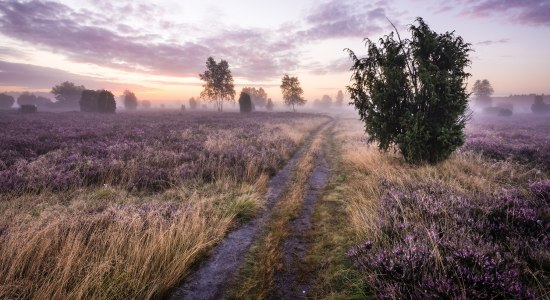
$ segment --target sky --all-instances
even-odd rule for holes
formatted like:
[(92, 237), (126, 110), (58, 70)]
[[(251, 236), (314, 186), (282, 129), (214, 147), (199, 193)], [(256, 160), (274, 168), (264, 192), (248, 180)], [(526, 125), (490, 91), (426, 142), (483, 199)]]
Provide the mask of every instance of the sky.
[(202, 89), (198, 74), (204, 72), (206, 59), (210, 56), (227, 60), (233, 75), (237, 94), (245, 86), (263, 87), (271, 98), (278, 102), (282, 98), (279, 86), (284, 73), (298, 77), (309, 101), (327, 94), (334, 97), (338, 90), (344, 90), (350, 79), (350, 59), (344, 48), (350, 48), (359, 56), (365, 56), (364, 38), (375, 40), (392, 31), (389, 20), (397, 26), (402, 36), (408, 36), (407, 25), (413, 23), (416, 17), (421, 17), (437, 32), (454, 31), (472, 45), (469, 87), (478, 79), (489, 79), (497, 96), (529, 93), (550, 94), (550, 0), (465, 0), (461, 1), (427, 0), (400, 0), (376, 1), (354, 0), (281, 0), (275, 1), (241, 0), (226, 1), (212, 0), (191, 1), (187, 0), (136, 1), (124, 0), (10, 1), (0, 0), (0, 91), (48, 93), (53, 86), (67, 80), (94, 89), (105, 88), (120, 96), (125, 89), (133, 90), (139, 98), (159, 103), (178, 103), (199, 95)]

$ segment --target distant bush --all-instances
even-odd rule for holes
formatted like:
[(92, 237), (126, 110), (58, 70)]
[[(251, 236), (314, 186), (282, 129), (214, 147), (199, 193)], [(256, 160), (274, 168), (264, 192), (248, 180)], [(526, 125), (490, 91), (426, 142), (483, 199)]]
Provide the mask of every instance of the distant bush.
[(239, 99), (239, 102), (240, 112), (243, 113), (251, 112), (252, 110), (252, 103), (251, 98), (249, 94), (244, 92), (241, 92)]
[(114, 95), (110, 91), (104, 90), (96, 90), (98, 91), (90, 90), (83, 90), (80, 101), (80, 107), (81, 111), (86, 112), (95, 112), (110, 113), (114, 113), (116, 109), (116, 103), (114, 99)]
[(148, 100), (145, 100), (141, 101), (141, 107), (144, 109), (150, 109), (151, 107), (151, 102)]
[(193, 97), (189, 99), (189, 106), (191, 110), (194, 110), (198, 108), (198, 101)]
[(125, 90), (123, 94), (124, 104), (125, 108), (129, 110), (135, 110), (138, 106), (138, 102), (137, 98), (134, 93), (128, 90)]
[(37, 111), (37, 107), (36, 105), (24, 104), (25, 105), (20, 105), (19, 112), (24, 113), (36, 113)]
[(274, 107), (274, 105), (271, 98), (269, 98), (266, 105), (266, 109), (269, 111), (272, 111)]
[(12, 107), (15, 102), (15, 99), (11, 96), (4, 93), (1, 93), (0, 96), (0, 109), (8, 109)]
[(535, 98), (534, 102), (531, 107), (532, 112), (535, 113), (539, 114), (540, 113), (550, 113), (550, 105), (544, 103), (543, 98), (543, 96), (538, 96), (538, 94)]
[(37, 96), (31, 93), (27, 92), (22, 92), (17, 99), (17, 103), (19, 106), (26, 105), (34, 105), (38, 107), (43, 108), (52, 107), (53, 102), (48, 98), (40, 96)]
[(500, 116), (511, 116), (513, 115), (513, 111), (511, 109), (499, 107), (487, 107), (483, 109), (483, 112), (486, 114)]
[(181, 107), (181, 111), (186, 111), (186, 106), (182, 104)]

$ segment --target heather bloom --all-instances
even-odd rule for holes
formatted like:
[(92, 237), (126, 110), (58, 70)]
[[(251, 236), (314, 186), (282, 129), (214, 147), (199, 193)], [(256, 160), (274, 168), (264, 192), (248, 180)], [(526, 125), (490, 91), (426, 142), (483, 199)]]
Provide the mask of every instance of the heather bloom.
[(14, 193), (37, 192), (45, 190), (60, 191), (90, 186), (114, 185), (133, 191), (158, 192), (186, 182), (208, 182), (227, 176), (245, 181), (254, 180), (259, 173), (274, 173), (298, 146), (292, 138), (274, 130), (279, 125), (291, 125), (297, 122), (319, 122), (322, 118), (310, 115), (277, 113), (271, 114), (253, 114), (245, 118), (233, 115), (189, 114), (184, 117), (176, 113), (99, 115), (91, 114), (44, 114), (28, 116), (3, 113), (0, 132), (0, 193)]
[(383, 237), (379, 243), (368, 241), (349, 250), (348, 254), (357, 268), (363, 271), (376, 292), (377, 297), (383, 299), (405, 298), (422, 299), (447, 298), (467, 299), (490, 298), (510, 298), (533, 299), (539, 296), (541, 292), (537, 282), (548, 282), (548, 263), (550, 256), (550, 206), (547, 200), (548, 192), (548, 181), (536, 182), (530, 185), (530, 195), (522, 195), (514, 190), (508, 190), (499, 195), (485, 198), (460, 195), (435, 180), (426, 184), (409, 183), (402, 187), (392, 185), (386, 181), (381, 183), (386, 191), (380, 201), (378, 212), (378, 224)]

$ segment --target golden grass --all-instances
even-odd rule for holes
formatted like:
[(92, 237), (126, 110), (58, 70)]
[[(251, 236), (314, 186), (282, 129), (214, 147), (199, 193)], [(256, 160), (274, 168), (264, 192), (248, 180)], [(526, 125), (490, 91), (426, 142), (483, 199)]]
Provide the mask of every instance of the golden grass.
[(301, 210), (308, 184), (307, 183), (310, 174), (315, 166), (315, 161), (320, 149), (324, 138), (323, 134), (324, 128), (312, 141), (309, 147), (295, 167), (292, 180), (284, 193), (280, 197), (279, 201), (274, 209), (273, 213), (264, 234), (254, 246), (236, 280), (236, 285), (229, 291), (229, 298), (242, 299), (263, 299), (268, 298), (274, 287), (274, 279), (275, 273), (283, 268), (282, 255), (282, 246), (285, 239), (289, 233), (289, 222), (297, 216)]
[(121, 204), (108, 203), (98, 204), (92, 199), (102, 191), (89, 191), (90, 202), (83, 200), (73, 202), (63, 211), (56, 211), (62, 208), (59, 204), (43, 209), (39, 216), (18, 226), (9, 226), (0, 241), (0, 298), (75, 299), (85, 298), (94, 299), (122, 299), (159, 297), (182, 280), (189, 270), (190, 266), (222, 238), (239, 215), (243, 218), (255, 212), (261, 205), (261, 190), (265, 188), (268, 177), (264, 176), (258, 180), (258, 186), (246, 185), (234, 186), (229, 189), (222, 184), (209, 187), (209, 192), (170, 191), (143, 203), (138, 201)]
[[(204, 162), (203, 168), (215, 174), (214, 183), (206, 184), (200, 180), (181, 186), (175, 186), (159, 194), (131, 193), (108, 185), (114, 178), (103, 178), (105, 186), (96, 188), (74, 189), (56, 193), (45, 191), (38, 194), (0, 195), (0, 298), (35, 299), (140, 299), (161, 297), (185, 278), (191, 266), (207, 254), (225, 235), (231, 228), (238, 225), (240, 221), (252, 218), (263, 205), (269, 175), (260, 172), (257, 162), (253, 159), (247, 164), (245, 177), (234, 175), (232, 170), (221, 170), (215, 161)], [(325, 122), (326, 118), (306, 118), (289, 124), (271, 124), (276, 131), (271, 138), (288, 137), (300, 145), (310, 131)], [(222, 151), (232, 139), (228, 132), (220, 132), (219, 139), (212, 139), (207, 142), (208, 147)], [(135, 169), (131, 164), (125, 172), (127, 178), (115, 178), (118, 183), (131, 179), (142, 159), (155, 160), (155, 156), (152, 152), (150, 156), (135, 158)], [(193, 133), (183, 130), (180, 135), (184, 138)], [(283, 145), (277, 151), (289, 151)]]
[(342, 142), (342, 150), (343, 166), (348, 175), (345, 194), (348, 199), (348, 214), (358, 242), (368, 238), (375, 241), (380, 238), (377, 234), (378, 230), (375, 223), (378, 200), (381, 196), (380, 181), (385, 180), (397, 185), (402, 185), (406, 182), (427, 182), (435, 180), (440, 181), (448, 187), (462, 194), (491, 195), (500, 191), (504, 188), (514, 187), (521, 191), (525, 189), (528, 183), (536, 179), (541, 179), (545, 175), (535, 170), (526, 168), (510, 162), (491, 162), (486, 160), (479, 154), (457, 151), (447, 160), (436, 165), (410, 166), (397, 154), (390, 152), (386, 153), (380, 152), (374, 144), (365, 144), (366, 138), (360, 122), (353, 120), (339, 121), (337, 136)]

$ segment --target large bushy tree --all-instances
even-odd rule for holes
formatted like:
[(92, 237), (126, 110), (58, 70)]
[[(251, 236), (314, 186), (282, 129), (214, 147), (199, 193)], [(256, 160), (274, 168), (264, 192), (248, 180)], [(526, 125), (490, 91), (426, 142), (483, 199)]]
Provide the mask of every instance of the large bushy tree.
[(307, 102), (303, 97), (303, 90), (300, 85), (300, 83), (297, 77), (292, 77), (287, 74), (285, 74), (282, 79), (282, 83), (280, 87), (282, 91), (284, 102), (287, 106), (292, 106), (293, 111), (295, 111), (295, 105), (303, 105)]
[(135, 110), (138, 106), (138, 100), (134, 93), (128, 90), (126, 90), (123, 92), (123, 96), (124, 104), (125, 108), (129, 110)]
[(0, 93), (0, 109), (8, 109), (12, 107), (15, 102), (15, 101), (14, 97), (4, 93)]
[(386, 151), (394, 146), (401, 152), (407, 162), (418, 164), (423, 162), (436, 163), (446, 158), (465, 141), (463, 130), (468, 119), (467, 108), (469, 95), (466, 90), (466, 80), (470, 75), (464, 70), (470, 64), (469, 55), (472, 47), (452, 31), (441, 34), (432, 31), (422, 18), (417, 18), (417, 25), (409, 25), (412, 38), (403, 40), (393, 32), (380, 39), (378, 44), (366, 38), (367, 56), (359, 59), (352, 50), (347, 49), (353, 62), (351, 85), (347, 87), (354, 105), (357, 110), (369, 136), (369, 140), (378, 142), (380, 149)]
[(57, 101), (54, 105), (58, 108), (68, 108), (77, 109), (79, 102), (82, 92), (86, 88), (83, 86), (78, 86), (71, 82), (67, 81), (53, 87), (51, 91)]
[(202, 74), (198, 74), (201, 80), (205, 81), (204, 88), (200, 95), (202, 98), (215, 103), (218, 111), (222, 112), (224, 101), (234, 101), (235, 93), (232, 75), (227, 61), (221, 60), (218, 64), (212, 57), (208, 57), (206, 64), (207, 70)]

